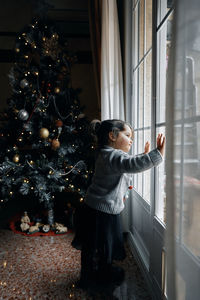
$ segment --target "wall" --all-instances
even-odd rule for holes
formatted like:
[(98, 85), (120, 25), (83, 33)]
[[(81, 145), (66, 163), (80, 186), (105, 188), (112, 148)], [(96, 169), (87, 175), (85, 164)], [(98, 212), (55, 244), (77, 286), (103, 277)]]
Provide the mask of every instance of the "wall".
[[(62, 0), (58, 1), (54, 0), (47, 0), (45, 5), (46, 5), (50, 8), (48, 13), (51, 19), (55, 19), (56, 25), (63, 30), (63, 35), (68, 42), (70, 51), (77, 52), (78, 62), (72, 67), (72, 83), (74, 88), (80, 88), (81, 90), (80, 97), (81, 105), (85, 106), (84, 112), (90, 120), (99, 117), (99, 110), (97, 104), (97, 98), (96, 94), (93, 70), (91, 49), (90, 44), (87, 4), (87, 0), (77, 1), (66, 1)], [(0, 16), (0, 91), (0, 111), (1, 113), (6, 106), (6, 100), (11, 94), (11, 90), (9, 85), (8, 74), (11, 67), (14, 61), (12, 51), (15, 44), (15, 38), (18, 32), (22, 30), (26, 25), (30, 23), (33, 17), (41, 13), (44, 8), (44, 6), (38, 7), (42, 1), (8, 0), (1, 5)]]

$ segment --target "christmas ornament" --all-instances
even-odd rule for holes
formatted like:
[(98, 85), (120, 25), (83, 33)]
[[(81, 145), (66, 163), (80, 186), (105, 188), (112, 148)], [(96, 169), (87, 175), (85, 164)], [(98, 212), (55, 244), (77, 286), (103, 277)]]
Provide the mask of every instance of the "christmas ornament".
[(56, 120), (55, 122), (55, 126), (58, 127), (62, 127), (63, 126), (63, 122), (60, 120)]
[(20, 157), (19, 156), (17, 153), (15, 156), (14, 154), (13, 160), (15, 163), (19, 162)]
[(53, 139), (52, 142), (51, 146), (52, 150), (56, 150), (60, 147), (60, 143), (58, 139)]
[(20, 87), (24, 89), (24, 88), (28, 87), (29, 84), (27, 80), (26, 79), (22, 79), (20, 82)]
[(80, 119), (85, 117), (85, 114), (82, 113), (78, 115), (78, 119)]
[(55, 93), (60, 93), (60, 88), (58, 87), (57, 86), (54, 90)]
[(41, 128), (39, 132), (40, 137), (44, 139), (48, 138), (49, 134), (49, 130), (46, 128)]
[(46, 224), (48, 225), (43, 225), (42, 230), (45, 234), (46, 233), (49, 232), (50, 228), (50, 225)]
[(27, 120), (29, 116), (28, 112), (24, 109), (21, 109), (18, 113), (18, 118), (23, 121), (26, 121)]

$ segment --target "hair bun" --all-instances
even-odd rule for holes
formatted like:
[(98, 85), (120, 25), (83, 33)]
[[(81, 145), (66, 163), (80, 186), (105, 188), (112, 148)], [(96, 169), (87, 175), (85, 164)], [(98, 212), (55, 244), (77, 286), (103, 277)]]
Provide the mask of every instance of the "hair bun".
[(91, 121), (90, 125), (90, 129), (92, 134), (97, 135), (98, 132), (101, 126), (101, 121), (97, 119), (95, 119)]

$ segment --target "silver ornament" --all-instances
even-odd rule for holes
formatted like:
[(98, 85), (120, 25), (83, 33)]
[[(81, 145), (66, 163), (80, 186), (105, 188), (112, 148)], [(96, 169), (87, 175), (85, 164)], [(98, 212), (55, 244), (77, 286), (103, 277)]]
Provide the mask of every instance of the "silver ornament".
[(20, 82), (20, 87), (23, 89), (27, 87), (28, 87), (29, 84), (27, 80), (26, 79), (22, 79)]
[(23, 121), (26, 121), (27, 120), (29, 116), (28, 112), (24, 109), (21, 109), (18, 113), (18, 118)]

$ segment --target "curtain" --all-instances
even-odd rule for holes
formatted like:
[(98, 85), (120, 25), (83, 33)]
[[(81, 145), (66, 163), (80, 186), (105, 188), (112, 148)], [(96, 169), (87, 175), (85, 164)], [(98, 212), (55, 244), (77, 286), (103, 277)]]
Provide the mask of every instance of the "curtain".
[(102, 0), (102, 23), (101, 46), (101, 120), (116, 118), (120, 119), (124, 119), (124, 104), (123, 85), (122, 70), (121, 51), (120, 44), (119, 27), (118, 20), (117, 5), (116, 0)]
[(196, 300), (200, 299), (200, 100), (200, 17), (200, 0), (177, 0), (175, 3), (175, 13), (174, 15), (172, 44), (170, 52), (167, 80), (166, 115), (166, 132), (167, 142), (166, 147), (166, 173), (167, 177), (166, 184), (167, 208), (166, 241), (166, 263), (167, 277), (166, 275), (167, 288), (166, 292), (169, 300)]

